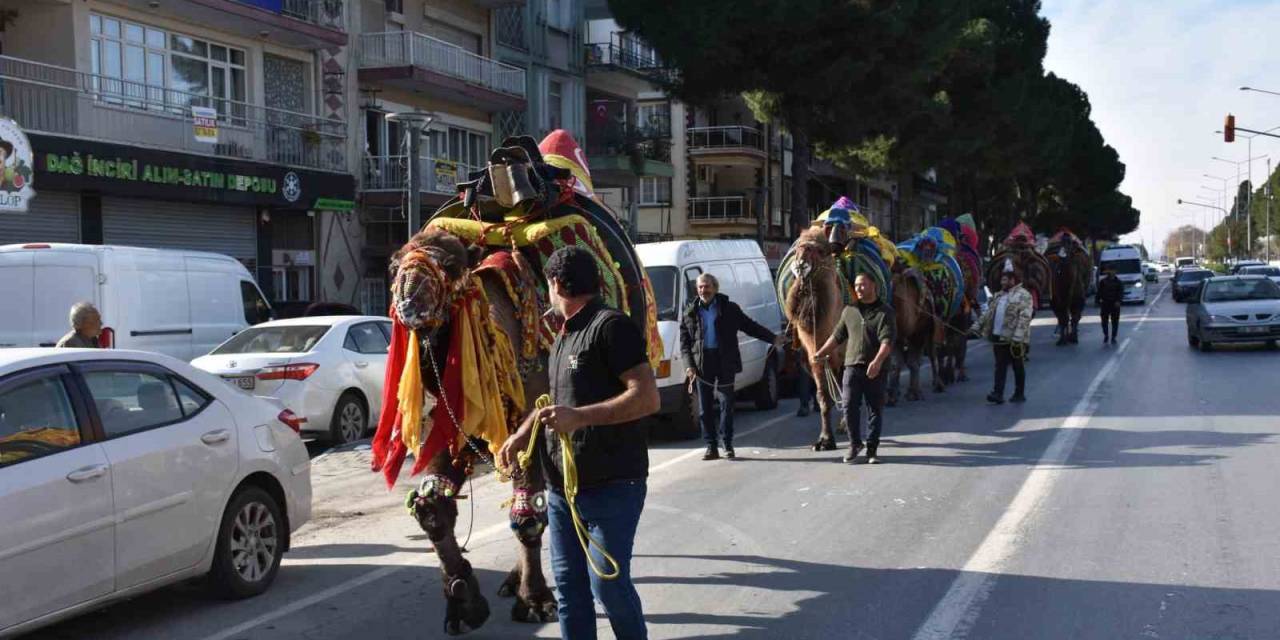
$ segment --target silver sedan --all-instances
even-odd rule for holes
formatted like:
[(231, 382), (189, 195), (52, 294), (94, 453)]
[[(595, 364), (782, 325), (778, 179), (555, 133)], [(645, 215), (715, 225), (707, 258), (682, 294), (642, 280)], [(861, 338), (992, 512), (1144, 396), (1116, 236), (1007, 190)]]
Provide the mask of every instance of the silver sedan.
[(1245, 275), (1239, 276), (1215, 277), (1205, 280), (1189, 298), (1186, 316), (1188, 344), (1209, 352), (1214, 344), (1252, 342), (1265, 342), (1274, 349), (1280, 339), (1280, 286), (1265, 276)]

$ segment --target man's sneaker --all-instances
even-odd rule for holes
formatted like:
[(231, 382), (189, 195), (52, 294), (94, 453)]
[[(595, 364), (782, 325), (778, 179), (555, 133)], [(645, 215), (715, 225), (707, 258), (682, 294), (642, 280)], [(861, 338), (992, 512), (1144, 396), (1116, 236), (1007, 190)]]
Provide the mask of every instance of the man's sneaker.
[(988, 395), (986, 399), (989, 404), (1000, 405), (1004, 403), (1003, 398), (993, 392)]
[(1009, 402), (1016, 403), (1022, 403), (1026, 402), (1026, 397), (1022, 394), (1014, 394), (1009, 400)]
[(736, 456), (733, 448), (729, 446), (725, 446), (725, 457), (730, 460), (735, 459)]
[(706, 451), (702, 459), (705, 461), (712, 460), (716, 460), (720, 458), (719, 452), (717, 447), (713, 446), (709, 446)]
[(843, 458), (844, 462), (851, 464), (855, 461), (857, 456), (864, 447), (860, 444), (852, 444), (849, 451)]
[(809, 406), (805, 404), (801, 404), (796, 413), (796, 417), (806, 417), (810, 414), (811, 410)]
[(880, 463), (880, 459), (876, 456), (869, 456), (867, 460), (867, 464), (875, 465)]

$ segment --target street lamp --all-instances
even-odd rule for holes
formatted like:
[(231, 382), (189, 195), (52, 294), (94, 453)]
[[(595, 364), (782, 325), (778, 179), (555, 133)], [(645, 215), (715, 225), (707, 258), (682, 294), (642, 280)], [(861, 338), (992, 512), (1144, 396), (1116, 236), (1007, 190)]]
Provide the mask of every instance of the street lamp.
[[(1178, 198), (1177, 203), (1180, 205), (1188, 205), (1211, 209), (1219, 211), (1225, 214), (1227, 214), (1226, 210), (1220, 207), (1214, 205), (1198, 202), (1189, 201)], [(1202, 241), (1207, 245), (1207, 237), (1206, 232), (1202, 229), (1202, 237), (1206, 238)]]
[[(1235, 165), (1237, 172), (1237, 192), (1240, 182), (1239, 177), (1240, 165), (1248, 165), (1248, 181), (1249, 187), (1246, 192), (1246, 196), (1244, 208), (1246, 220), (1247, 232), (1246, 257), (1252, 258), (1251, 202), (1253, 188), (1251, 162), (1256, 159), (1269, 158), (1266, 154), (1256, 157), (1251, 156), (1252, 135), (1248, 139), (1248, 155), (1246, 159), (1241, 161), (1234, 161), (1216, 156), (1212, 156), (1213, 160)], [(1239, 214), (1238, 192), (1236, 198), (1236, 209)]]
[(1248, 92), (1249, 91), (1263, 93), (1273, 95), (1280, 96), (1280, 92), (1272, 91), (1244, 86), (1239, 88), (1241, 89), (1239, 90)]
[(430, 112), (414, 111), (389, 113), (384, 116), (388, 122), (400, 123), (407, 128), (409, 135), (409, 151), (407, 185), (407, 209), (406, 216), (408, 227), (407, 243), (421, 226), (421, 191), (422, 187), (420, 150), (422, 133), (430, 126), (437, 116)]

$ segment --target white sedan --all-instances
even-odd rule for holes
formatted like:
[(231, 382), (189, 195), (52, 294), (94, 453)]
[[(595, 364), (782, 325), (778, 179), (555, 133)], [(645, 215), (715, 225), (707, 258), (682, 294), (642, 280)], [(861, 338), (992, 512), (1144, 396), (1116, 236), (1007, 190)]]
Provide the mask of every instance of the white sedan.
[(335, 443), (346, 443), (362, 438), (380, 409), (386, 357), (392, 324), (385, 316), (324, 316), (299, 318), (263, 323), (244, 330), (206, 355), (194, 360), (192, 365), (216, 375), (248, 393), (278, 398), (302, 419), (302, 433)]
[(220, 380), (169, 356), (131, 351), (63, 349), (0, 349), (0, 562), (0, 637), (25, 631), (169, 584), (204, 574), (219, 595), (245, 598), (265, 591), (274, 580), (292, 532), (311, 518), (310, 460), (293, 415), (276, 402), (236, 392)]

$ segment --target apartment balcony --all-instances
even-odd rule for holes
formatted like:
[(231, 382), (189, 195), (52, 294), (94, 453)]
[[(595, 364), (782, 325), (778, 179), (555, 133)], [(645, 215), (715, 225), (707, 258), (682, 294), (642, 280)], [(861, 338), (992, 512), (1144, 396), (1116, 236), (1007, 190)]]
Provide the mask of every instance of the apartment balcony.
[(658, 83), (665, 83), (673, 80), (672, 71), (651, 49), (646, 47), (628, 46), (624, 40), (619, 42), (601, 43), (588, 43), (584, 45), (586, 64), (589, 72), (598, 73), (625, 73)]
[(501, 9), (526, 5), (528, 0), (471, 0), (471, 4), (487, 10)]
[(111, 3), (132, 8), (146, 13), (159, 15), (257, 40), (264, 39), (269, 42), (290, 47), (314, 50), (346, 45), (348, 41), (345, 12), (347, 0), (161, 0), (105, 0)]
[(696, 197), (689, 198), (688, 221), (692, 224), (725, 225), (745, 224), (756, 225), (756, 215), (753, 209), (751, 200), (747, 196), (741, 195), (728, 196)]
[[(396, 194), (397, 197), (405, 191), (408, 185), (409, 173), (408, 164), (410, 156), (404, 154), (394, 156), (376, 156), (366, 157), (364, 161), (361, 191), (369, 194), (384, 193)], [(422, 193), (450, 197), (456, 194), (456, 185), (467, 180), (470, 174), (483, 168), (445, 159), (422, 156), (419, 164), (421, 171), (419, 179), (419, 188)]]
[(694, 127), (687, 130), (689, 155), (697, 162), (730, 166), (761, 166), (768, 157), (763, 137), (759, 130), (750, 127), (738, 126), (722, 126), (718, 127)]
[(674, 170), (671, 164), (670, 130), (654, 129), (641, 129), (619, 126), (592, 127), (588, 126), (585, 149), (593, 181), (604, 186), (627, 186), (632, 184), (638, 176), (674, 177)]
[(420, 33), (395, 31), (359, 35), (358, 60), (358, 76), (361, 83), (383, 84), (418, 93), (429, 93), (436, 97), (491, 113), (523, 110), (526, 105), (526, 74), (523, 69), (472, 53), (458, 46)]
[[(14, 118), (26, 131), (220, 157), (347, 173), (346, 123), (317, 116), (178, 91), (0, 55), (0, 112)], [(217, 143), (199, 142), (195, 140), (192, 107), (214, 108), (218, 124)]]

